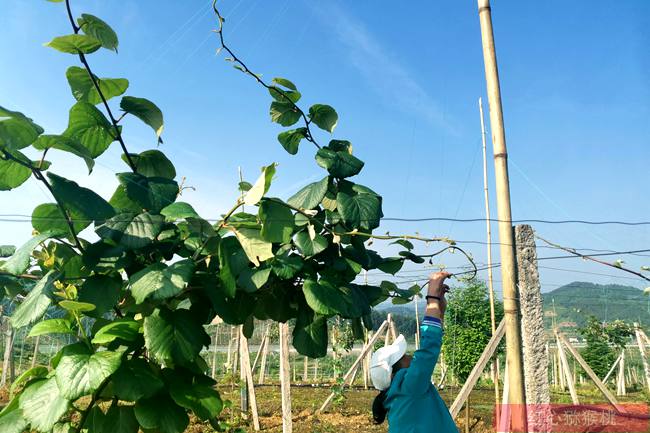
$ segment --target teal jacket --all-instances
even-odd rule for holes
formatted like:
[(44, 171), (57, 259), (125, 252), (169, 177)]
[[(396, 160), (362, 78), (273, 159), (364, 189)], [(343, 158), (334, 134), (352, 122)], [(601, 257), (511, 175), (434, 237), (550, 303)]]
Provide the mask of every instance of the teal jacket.
[(457, 433), (458, 430), (444, 402), (431, 382), (432, 374), (441, 350), (443, 331), (440, 319), (425, 316), (421, 328), (421, 348), (414, 353), (413, 358), (409, 367), (398, 371), (393, 378), (385, 400), (384, 405), (388, 411), (387, 417), (389, 426), (388, 433)]

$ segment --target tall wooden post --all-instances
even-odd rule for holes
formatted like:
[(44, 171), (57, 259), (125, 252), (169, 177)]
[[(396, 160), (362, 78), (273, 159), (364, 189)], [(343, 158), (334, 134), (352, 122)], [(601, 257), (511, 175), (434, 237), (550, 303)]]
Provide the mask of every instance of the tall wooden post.
[(282, 403), (282, 429), (283, 433), (292, 433), (292, 415), (291, 408), (290, 385), (289, 354), (289, 330), (288, 323), (279, 323), (280, 362), (281, 401)]
[(14, 370), (13, 363), (14, 365), (13, 347), (15, 339), (15, 332), (8, 319), (6, 321), (5, 340), (3, 361), (2, 368), (2, 374), (0, 380), (0, 387), (3, 387), (14, 382)]
[[(514, 249), (514, 237), (512, 224), (506, 143), (498, 71), (489, 0), (478, 0), (478, 4), (489, 107), (490, 122), (494, 155), (500, 249), (504, 312), (506, 324), (506, 345), (509, 380), (509, 403), (525, 408), (526, 401), (521, 346), (521, 338), (519, 317), (517, 279)], [(516, 431), (526, 431), (526, 410), (516, 411), (517, 416), (512, 419), (512, 428)]]
[[(496, 331), (496, 325), (495, 306), (493, 280), (492, 264), (491, 229), (491, 217), (489, 201), (488, 176), (487, 173), (487, 157), (486, 134), (482, 98), (479, 97), (479, 107), (481, 128), (483, 163), (483, 173), (484, 197), (486, 216), (487, 252), (487, 263), (488, 283), (490, 307), (490, 313), (492, 332), (492, 336)], [(499, 403), (499, 362), (498, 357), (495, 357), (492, 362), (491, 370), (495, 393), (495, 402)]]
[(243, 333), (243, 325), (237, 326), (238, 332), (238, 346), (239, 360), (240, 386), (240, 393), (241, 411), (245, 413), (248, 412), (248, 387), (246, 374), (246, 370), (244, 364), (246, 362), (250, 362), (248, 356), (248, 346), (246, 338)]
[(40, 336), (37, 336), (35, 340), (34, 347), (33, 356), (31, 362), (31, 368), (35, 367), (37, 360), (39, 352), (40, 338)]
[(650, 390), (650, 367), (645, 349), (645, 342), (643, 336), (644, 335), (638, 323), (634, 323), (635, 333), (636, 338), (642, 361), (644, 371), (645, 383), (649, 392)]

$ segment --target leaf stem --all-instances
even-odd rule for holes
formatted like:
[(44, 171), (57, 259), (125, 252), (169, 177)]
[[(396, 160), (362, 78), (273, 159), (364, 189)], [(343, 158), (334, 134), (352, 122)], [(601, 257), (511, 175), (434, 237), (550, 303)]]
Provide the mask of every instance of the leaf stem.
[[(119, 142), (127, 160), (128, 165), (134, 173), (137, 173), (137, 168), (128, 151), (120, 131), (118, 124), (118, 120), (116, 120), (99, 85), (97, 77), (94, 75), (83, 53), (79, 52), (78, 55), (81, 62), (85, 68), (93, 84), (95, 89), (98, 93), (106, 110), (115, 131), (115, 137)], [(75, 24), (70, 5), (70, 0), (65, 0), (69, 20), (75, 34), (79, 33), (80, 28)]]

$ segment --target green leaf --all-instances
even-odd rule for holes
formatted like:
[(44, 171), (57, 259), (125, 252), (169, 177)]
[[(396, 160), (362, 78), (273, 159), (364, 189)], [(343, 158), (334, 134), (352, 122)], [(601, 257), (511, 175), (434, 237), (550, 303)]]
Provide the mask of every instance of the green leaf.
[(99, 223), (111, 217), (115, 214), (113, 207), (95, 192), (87, 188), (81, 187), (75, 182), (64, 178), (52, 173), (47, 173), (54, 194), (58, 200), (63, 203), (64, 207), (69, 210), (75, 216), (82, 219), (84, 227), (88, 226), (92, 220)]
[(312, 122), (316, 124), (320, 128), (331, 133), (332, 133), (336, 126), (338, 121), (338, 116), (335, 110), (331, 106), (322, 104), (316, 104), (311, 106), (309, 110), (309, 116)]
[(283, 279), (292, 279), (298, 271), (302, 270), (303, 263), (302, 259), (298, 256), (294, 255), (276, 255), (271, 262), (271, 268), (274, 274)]
[(114, 208), (118, 212), (132, 212), (139, 213), (142, 211), (142, 207), (128, 197), (125, 190), (124, 186), (120, 184), (116, 189), (109, 201), (109, 202)]
[[(86, 69), (81, 67), (71, 66), (66, 72), (66, 77), (72, 92), (73, 97), (78, 101), (81, 101), (96, 105), (102, 102), (101, 96), (97, 90), (92, 78)], [(122, 95), (127, 89), (130, 82), (126, 79), (120, 78), (116, 79), (110, 78), (100, 78), (93, 75), (93, 77), (99, 86), (102, 94), (107, 101), (114, 97)]]
[(23, 391), (19, 399), (19, 403), (23, 416), (31, 423), (31, 428), (43, 432), (49, 432), (57, 421), (67, 412), (69, 405), (69, 401), (62, 396), (58, 388), (54, 377), (44, 380), (42, 380), (31, 384)]
[(326, 147), (325, 147), (318, 150), (315, 157), (318, 165), (328, 170), (331, 175), (338, 178), (345, 178), (353, 176), (359, 173), (363, 167), (364, 163), (346, 151), (334, 151)]
[(0, 413), (0, 433), (24, 433), (30, 423), (23, 415), (19, 405), (19, 398), (15, 398), (4, 407)]
[(5, 258), (9, 257), (15, 253), (17, 248), (13, 245), (0, 245), (0, 258)]
[(10, 150), (21, 149), (30, 145), (38, 136), (44, 132), (43, 128), (36, 124), (22, 113), (16, 111), (12, 111), (0, 106), (0, 147), (5, 147)]
[(190, 204), (183, 202), (176, 202), (167, 206), (160, 211), (160, 215), (161, 214), (166, 217), (166, 221), (174, 221), (182, 219), (193, 218), (199, 218), (198, 214)]
[(168, 370), (167, 378), (169, 385), (170, 395), (176, 404), (190, 410), (199, 418), (204, 421), (216, 418), (219, 414), (223, 406), (221, 399), (218, 392), (214, 387), (215, 382), (206, 376), (191, 377), (186, 374), (179, 375), (177, 371)]
[(323, 279), (318, 282), (311, 279), (305, 279), (303, 286), (303, 292), (308, 305), (313, 310), (318, 314), (327, 315), (347, 315), (348, 307), (340, 291), (329, 282)]
[(81, 302), (70, 300), (63, 300), (59, 302), (59, 306), (64, 309), (71, 312), (83, 313), (88, 312), (95, 310), (95, 305), (89, 303)]
[(202, 325), (190, 311), (181, 309), (172, 311), (162, 307), (144, 319), (144, 335), (146, 348), (153, 357), (161, 363), (167, 363), (171, 362), (182, 365), (190, 364), (196, 359), (205, 343), (210, 341)]
[(136, 401), (141, 399), (150, 397), (165, 386), (163, 382), (145, 360), (139, 358), (136, 358), (123, 362), (112, 378), (113, 389), (116, 396), (122, 400), (131, 401)]
[(56, 149), (71, 153), (82, 158), (87, 165), (89, 173), (91, 173), (94, 167), (95, 162), (88, 148), (84, 147), (80, 142), (73, 138), (62, 135), (40, 135), (32, 145), (35, 148), (39, 150), (52, 149)]
[(288, 102), (288, 100), (294, 103), (298, 102), (301, 98), (301, 94), (296, 91), (289, 91), (281, 89), (275, 86), (270, 86), (268, 90), (270, 94), (274, 99), (275, 101), (282, 102)]
[(110, 26), (102, 20), (95, 16), (88, 14), (83, 14), (77, 20), (79, 28), (87, 35), (93, 37), (100, 42), (102, 47), (117, 52), (118, 43), (118, 39), (116, 34)]
[(152, 215), (147, 212), (139, 214), (129, 212), (118, 214), (112, 218), (108, 219), (105, 223), (96, 228), (96, 232), (101, 238), (111, 240), (130, 249), (136, 249), (144, 247), (150, 244), (160, 232), (165, 219), (160, 215)]
[(267, 282), (270, 275), (271, 269), (267, 268), (267, 269), (256, 270), (248, 268), (241, 272), (237, 280), (237, 285), (247, 292), (252, 293), (261, 288)]
[(164, 433), (183, 433), (189, 424), (189, 419), (185, 410), (174, 402), (169, 396), (160, 394), (151, 398), (139, 400), (135, 406), (135, 415), (138, 422), (143, 429), (154, 430)]
[[(44, 366), (36, 366), (29, 369), (18, 376), (11, 385), (10, 390), (10, 394), (14, 395), (19, 386), (31, 380), (41, 378), (45, 378), (49, 372), (48, 368)], [(3, 432), (2, 428), (0, 428), (0, 432)], [(0, 416), (2, 415), (0, 412)]]
[(138, 337), (140, 327), (140, 323), (131, 319), (126, 318), (124, 319), (118, 319), (104, 326), (98, 330), (92, 340), (93, 344), (105, 345), (117, 339), (120, 339), (128, 342), (133, 341)]
[(248, 259), (237, 238), (232, 236), (223, 238), (219, 244), (218, 248), (219, 264), (219, 278), (223, 284), (224, 293), (229, 297), (234, 297), (236, 290), (236, 278), (243, 269), (248, 268)]
[(306, 138), (307, 132), (307, 128), (301, 127), (303, 128), (299, 128), (283, 132), (278, 135), (278, 140), (287, 152), (293, 155), (297, 154), (300, 142), (304, 138)]
[(414, 245), (409, 241), (405, 239), (399, 239), (390, 243), (392, 244), (397, 244), (409, 250), (410, 252), (414, 247)]
[(260, 204), (258, 216), (262, 223), (261, 235), (264, 240), (274, 243), (286, 243), (290, 241), (294, 226), (294, 217), (290, 209), (277, 200), (265, 200)]
[(139, 98), (126, 96), (121, 99), (120, 107), (122, 110), (137, 117), (152, 128), (156, 134), (160, 143), (162, 142), (160, 137), (163, 131), (164, 126), (163, 119), (163, 115), (160, 109), (152, 102), (144, 98)]
[(279, 77), (277, 77), (272, 79), (273, 82), (288, 89), (295, 91), (297, 91), (297, 88), (294, 83), (287, 79)]
[(55, 373), (56, 382), (60, 391), (62, 396), (70, 400), (74, 400), (82, 396), (90, 394), (97, 390), (101, 384), (115, 372), (121, 364), (122, 352), (104, 351), (92, 353), (88, 347), (81, 343), (77, 343), (63, 348), (62, 356), (56, 368)]
[(294, 329), (292, 343), (299, 353), (310, 358), (320, 358), (326, 356), (328, 344), (328, 333), (326, 316), (315, 314), (308, 306), (301, 304)]
[(103, 114), (92, 104), (80, 101), (75, 104), (70, 110), (68, 127), (63, 135), (78, 140), (82, 145), (88, 149), (92, 158), (95, 158), (103, 153), (116, 138), (114, 127), (109, 122)]
[(316, 234), (313, 239), (312, 239), (307, 231), (302, 231), (295, 235), (294, 240), (295, 244), (302, 254), (306, 257), (310, 257), (320, 253), (326, 249), (328, 245), (327, 239), (323, 236), (319, 234)]
[(89, 413), (84, 424), (84, 431), (91, 433), (137, 433), (139, 430), (139, 425), (134, 413), (134, 406), (119, 406), (115, 401), (110, 407), (105, 415), (99, 406), (94, 406)]
[(179, 191), (178, 185), (175, 181), (161, 177), (148, 177), (135, 173), (119, 173), (117, 176), (120, 183), (125, 189), (127, 197), (142, 207), (143, 209), (152, 213), (158, 213), (160, 210), (174, 202)]
[(74, 334), (74, 330), (73, 332), (70, 321), (67, 319), (50, 319), (40, 322), (36, 323), (31, 329), (27, 337), (33, 337), (41, 335), (58, 333), (63, 334)]
[(381, 263), (377, 264), (377, 268), (383, 272), (388, 273), (394, 275), (402, 268), (404, 261), (402, 258), (396, 257), (390, 258), (384, 258)]
[(95, 274), (85, 279), (82, 285), (78, 289), (78, 300), (84, 302), (95, 305), (96, 308), (93, 311), (86, 313), (86, 315), (97, 318), (101, 317), (104, 313), (113, 309), (120, 299), (120, 290), (122, 286), (122, 281), (120, 276), (113, 277), (106, 275), (99, 275)]
[(409, 251), (400, 251), (398, 254), (408, 260), (412, 261), (412, 262), (417, 264), (421, 264), (425, 262), (424, 258), (414, 254)]
[(272, 244), (262, 238), (260, 229), (250, 228), (242, 228), (244, 227), (234, 230), (235, 234), (248, 258), (255, 266), (259, 266), (261, 262), (265, 261), (274, 256), (272, 249)]
[(371, 230), (379, 227), (380, 220), (383, 215), (381, 208), (381, 198), (374, 193), (369, 192), (367, 188), (347, 182), (347, 183), (339, 185), (339, 190), (336, 200), (338, 204), (338, 210), (346, 225), (352, 229), (358, 229)]
[(7, 191), (16, 188), (21, 185), (30, 178), (32, 171), (28, 168), (14, 161), (0, 158), (0, 191)]
[(28, 268), (30, 263), (30, 257), (34, 249), (41, 243), (47, 239), (61, 234), (61, 232), (51, 230), (49, 231), (43, 232), (35, 236), (15, 251), (13, 255), (0, 266), (0, 270), (15, 275), (23, 274)]
[(15, 310), (11, 317), (11, 323), (14, 328), (18, 328), (32, 324), (41, 318), (45, 313), (52, 302), (52, 299), (55, 288), (54, 283), (59, 277), (59, 273), (53, 270), (42, 277), (31, 290), (20, 305)]
[[(176, 176), (176, 171), (174, 166), (170, 160), (166, 157), (164, 153), (158, 150), (149, 150), (136, 154), (129, 154), (135, 165), (139, 174), (149, 177), (160, 177), (173, 180)], [(122, 155), (122, 159), (126, 162), (128, 161), (125, 155)]]
[(321, 180), (307, 185), (287, 200), (287, 203), (298, 208), (308, 210), (316, 208), (321, 202), (327, 192), (329, 181), (329, 177), (326, 177)]
[(154, 300), (162, 300), (170, 298), (182, 292), (189, 282), (194, 270), (194, 262), (189, 259), (185, 259), (174, 263), (168, 266), (162, 263), (155, 263), (141, 270), (130, 277), (131, 292), (137, 304), (139, 304), (149, 297)]
[(52, 48), (61, 52), (73, 54), (89, 54), (95, 52), (102, 46), (100, 41), (91, 36), (78, 34), (72, 34), (68, 35), (56, 37), (44, 45)]
[(276, 170), (276, 164), (274, 163), (269, 165), (262, 168), (262, 173), (250, 190), (249, 189), (244, 198), (244, 203), (247, 205), (253, 205), (257, 204), (270, 188), (271, 182)]
[(296, 108), (294, 104), (287, 102), (281, 102), (275, 101), (271, 103), (270, 110), (270, 114), (272, 122), (278, 123), (283, 126), (290, 126), (296, 123), (300, 119), (301, 115), (299, 111)]

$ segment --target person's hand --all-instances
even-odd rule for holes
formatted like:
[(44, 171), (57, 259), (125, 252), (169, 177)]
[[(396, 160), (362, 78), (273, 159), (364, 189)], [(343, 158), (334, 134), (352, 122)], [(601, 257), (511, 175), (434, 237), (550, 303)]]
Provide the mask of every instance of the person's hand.
[(445, 295), (449, 288), (445, 283), (444, 285), (445, 280), (451, 276), (451, 274), (447, 272), (438, 272), (430, 274), (428, 284), (428, 296), (435, 296), (441, 299), (438, 302), (443, 314), (446, 308), (447, 302)]

